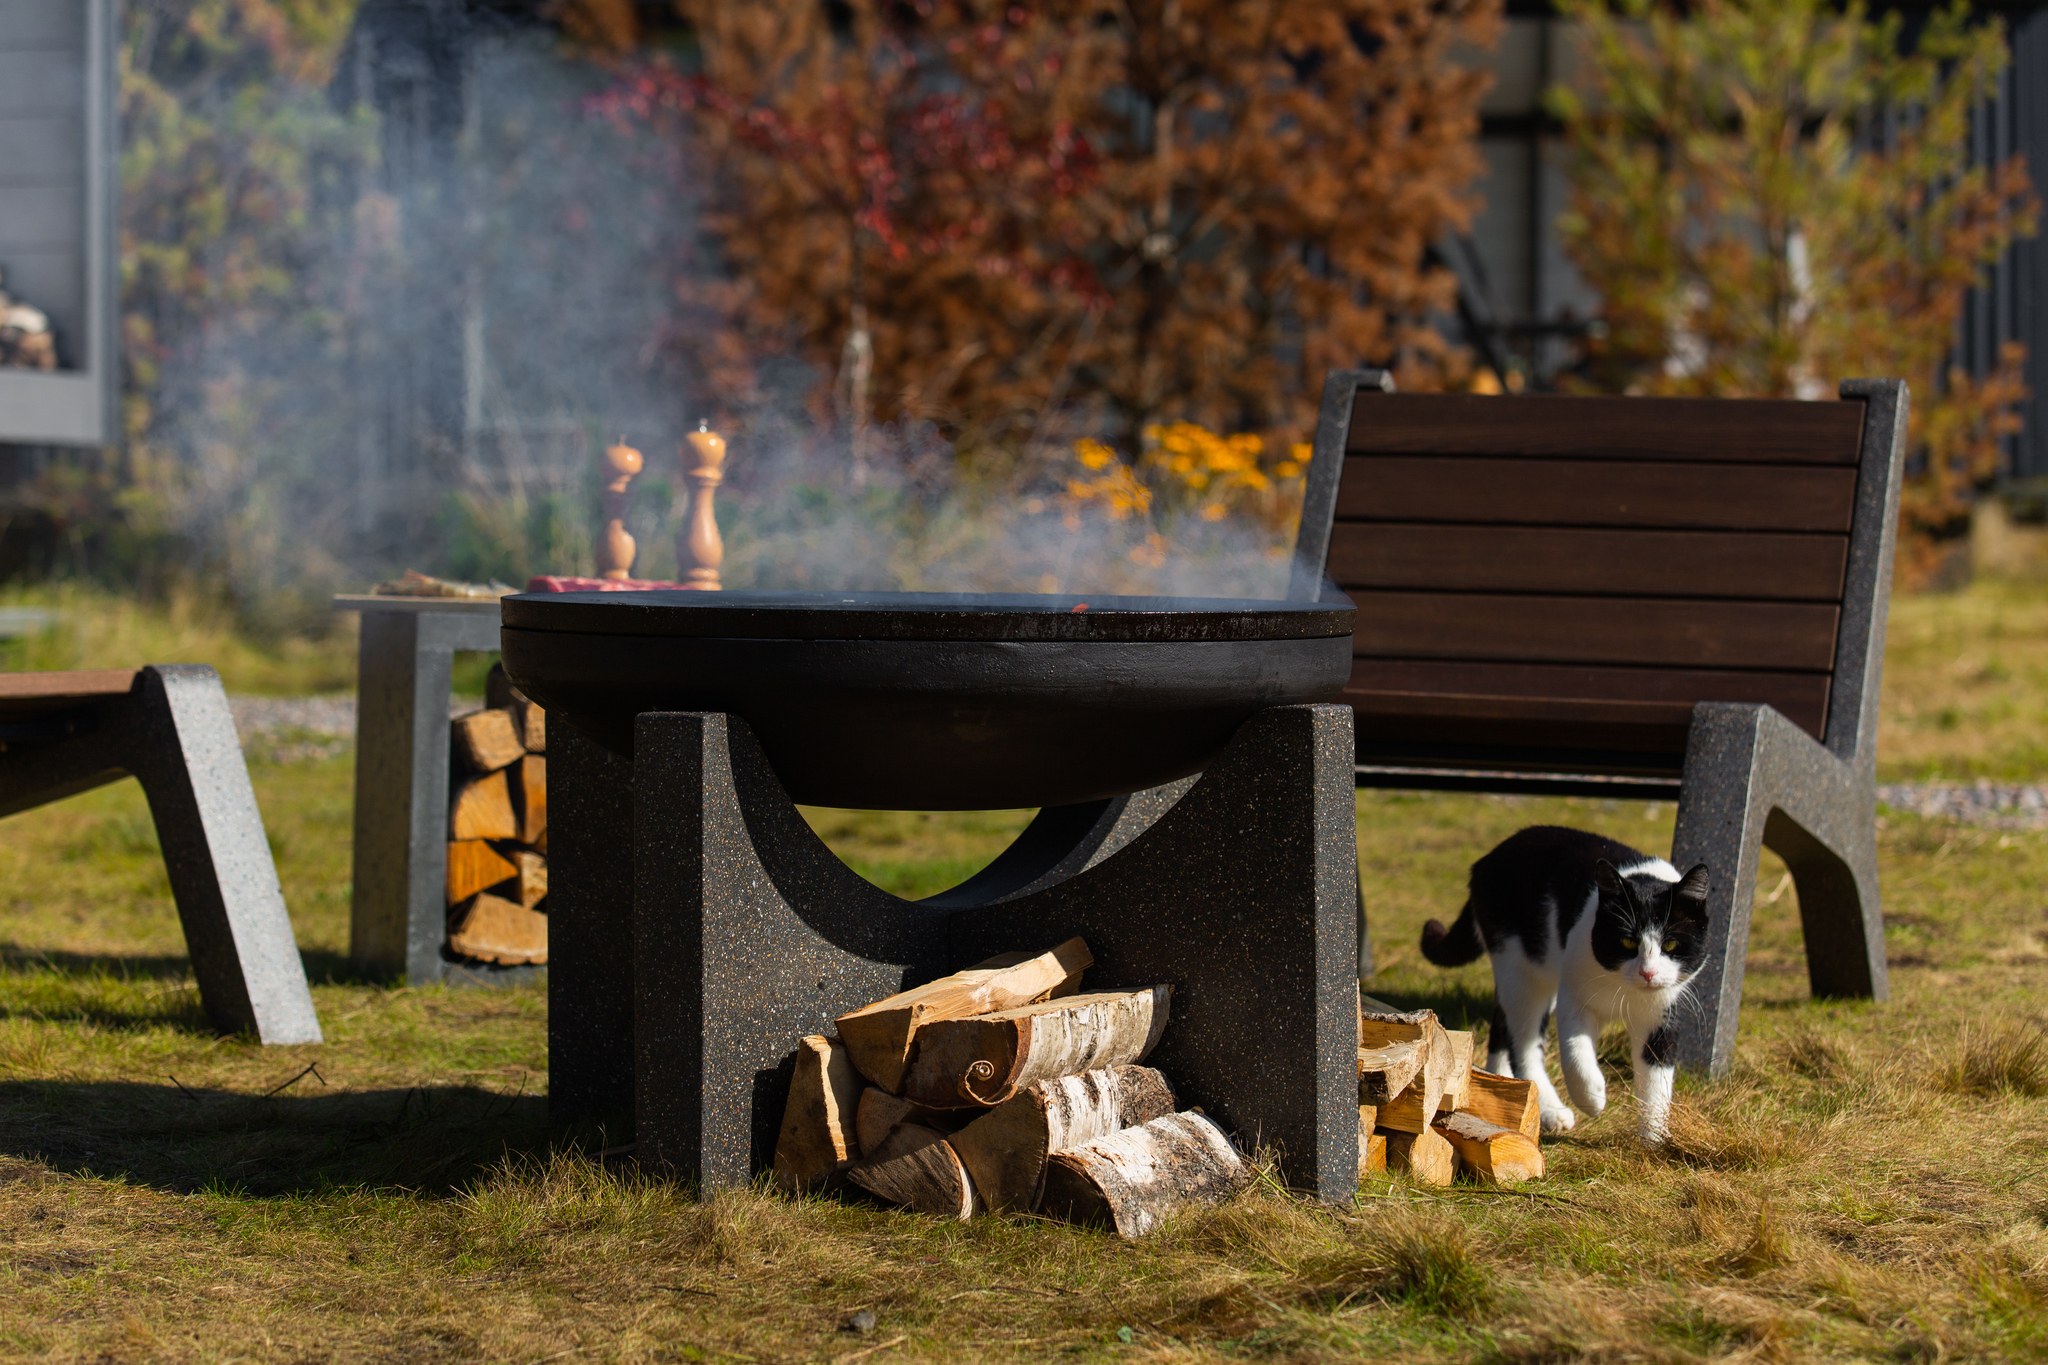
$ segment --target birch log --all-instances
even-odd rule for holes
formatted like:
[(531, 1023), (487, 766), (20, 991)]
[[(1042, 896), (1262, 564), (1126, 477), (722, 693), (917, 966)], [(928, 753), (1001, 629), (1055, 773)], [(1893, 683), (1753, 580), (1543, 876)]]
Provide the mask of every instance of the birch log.
[(1400, 1091), (1380, 1103), (1379, 1127), (1413, 1134), (1425, 1132), (1444, 1104), (1446, 1094), (1456, 1090), (1456, 1048), (1432, 1011), (1424, 1010), (1412, 1012), (1360, 1012), (1360, 1048), (1376, 1050), (1403, 1043), (1417, 1043), (1421, 1059), (1419, 1074)]
[(860, 1155), (852, 1130), (861, 1084), (844, 1047), (823, 1036), (813, 1035), (799, 1040), (792, 1079), (773, 1162), (775, 1180), (787, 1190), (813, 1189), (830, 1181)]
[(1439, 1120), (1433, 1129), (1453, 1145), (1460, 1166), (1487, 1183), (1510, 1184), (1544, 1175), (1544, 1159), (1537, 1142), (1517, 1131), (1491, 1123), (1467, 1113), (1452, 1113)]
[(518, 838), (519, 828), (514, 811), (505, 771), (501, 770), (471, 779), (460, 786), (452, 803), (450, 818), (450, 833), (453, 841)]
[(1385, 1131), (1387, 1170), (1405, 1174), (1418, 1183), (1438, 1187), (1447, 1187), (1452, 1183), (1456, 1168), (1456, 1151), (1447, 1139), (1431, 1129), (1418, 1133)]
[(935, 1108), (992, 1107), (1039, 1081), (1140, 1061), (1155, 1045), (1167, 1021), (1170, 987), (1158, 986), (1142, 990), (1078, 995), (967, 1018), (923, 1024), (903, 1085), (904, 1096)]
[(1111, 1225), (1121, 1237), (1136, 1238), (1152, 1231), (1169, 1215), (1192, 1206), (1222, 1202), (1250, 1179), (1250, 1170), (1224, 1133), (1203, 1114), (1183, 1111), (1054, 1154), (1048, 1163), (1043, 1208), (1048, 1214), (1072, 1222)]
[(1458, 1108), (1492, 1124), (1519, 1132), (1533, 1141), (1540, 1138), (1540, 1107), (1532, 1081), (1498, 1075), (1481, 1069), (1470, 1073), (1465, 1101)]
[(480, 894), (459, 912), (448, 942), (452, 951), (464, 957), (504, 965), (538, 965), (548, 961), (548, 917), (492, 894)]
[(1013, 1008), (1078, 988), (1081, 972), (1093, 962), (1084, 940), (1075, 937), (1036, 957), (1006, 955), (886, 998), (837, 1018), (837, 1033), (850, 1049), (856, 1066), (870, 1082), (890, 1092), (902, 1091), (905, 1066), (918, 1030), (928, 1023)]
[(1423, 1045), (1417, 1041), (1406, 1041), (1371, 1048), (1361, 1047), (1358, 1051), (1359, 1084), (1358, 1099), (1362, 1105), (1383, 1105), (1407, 1089), (1421, 1071), (1423, 1058)]
[(1048, 1159), (1055, 1153), (1175, 1113), (1176, 1099), (1165, 1076), (1151, 1067), (1119, 1066), (1038, 1082), (972, 1121), (950, 1139), (989, 1209), (1027, 1211), (1039, 1206)]
[(887, 1201), (921, 1212), (956, 1220), (967, 1220), (976, 1210), (978, 1203), (970, 1177), (943, 1132), (912, 1124), (896, 1126), (875, 1154), (847, 1168), (847, 1178), (854, 1184)]
[(447, 847), (446, 893), (448, 905), (457, 905), (482, 891), (520, 875), (516, 862), (505, 857), (486, 840), (452, 840)]
[(908, 1123), (943, 1131), (948, 1125), (945, 1114), (923, 1107), (873, 1086), (867, 1086), (861, 1092), (855, 1117), (855, 1132), (860, 1148), (866, 1152), (880, 1148), (892, 1130), (901, 1124)]
[(471, 767), (478, 772), (492, 772), (508, 766), (523, 756), (526, 751), (511, 708), (493, 708), (470, 713), (455, 719), (451, 724), (458, 748)]

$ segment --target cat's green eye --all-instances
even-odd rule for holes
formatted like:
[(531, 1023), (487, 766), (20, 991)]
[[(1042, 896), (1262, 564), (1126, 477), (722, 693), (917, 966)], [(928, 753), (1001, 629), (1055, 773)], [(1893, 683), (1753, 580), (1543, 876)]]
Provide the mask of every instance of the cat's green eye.
[(1666, 938), (1662, 944), (1662, 950), (1667, 953), (1673, 952), (1677, 946), (1677, 940), (1674, 938)]
[(1634, 937), (1626, 937), (1621, 940), (1621, 946), (1626, 950), (1631, 951), (1635, 950), (1638, 945), (1638, 940)]

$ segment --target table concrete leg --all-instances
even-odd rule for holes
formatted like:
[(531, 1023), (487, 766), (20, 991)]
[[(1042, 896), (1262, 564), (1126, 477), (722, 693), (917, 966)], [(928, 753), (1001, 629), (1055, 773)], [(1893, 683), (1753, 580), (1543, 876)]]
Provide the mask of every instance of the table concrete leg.
[(415, 982), (439, 980), (444, 971), (447, 800), (449, 776), (448, 714), (454, 647), (444, 620), (417, 613), (365, 613), (360, 637), (351, 934), (351, 960), (363, 972)]

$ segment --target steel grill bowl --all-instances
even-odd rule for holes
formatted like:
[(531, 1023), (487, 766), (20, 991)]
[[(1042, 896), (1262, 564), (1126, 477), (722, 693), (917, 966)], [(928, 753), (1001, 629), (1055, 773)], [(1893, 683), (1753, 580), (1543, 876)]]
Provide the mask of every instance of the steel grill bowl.
[(502, 659), (513, 683), (557, 717), (621, 755), (630, 755), (633, 717), (653, 710), (730, 712), (747, 720), (791, 797), (805, 804), (879, 809), (999, 809), (1071, 804), (1140, 790), (1198, 772), (1252, 713), (1269, 707), (1338, 697), (1351, 669), (1352, 606), (1340, 597), (1318, 602), (1201, 598), (966, 594), (640, 591), (517, 595), (503, 602)]

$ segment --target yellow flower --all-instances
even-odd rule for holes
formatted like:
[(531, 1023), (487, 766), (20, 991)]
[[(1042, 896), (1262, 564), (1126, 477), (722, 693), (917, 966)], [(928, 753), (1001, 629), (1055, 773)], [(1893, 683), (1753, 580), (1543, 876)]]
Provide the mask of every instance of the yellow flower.
[(1114, 451), (1106, 444), (1097, 440), (1085, 438), (1076, 442), (1074, 449), (1079, 462), (1088, 470), (1101, 470), (1109, 466), (1115, 459)]
[(1222, 521), (1228, 514), (1228, 509), (1220, 502), (1210, 502), (1203, 507), (1200, 514), (1203, 520), (1211, 522)]

